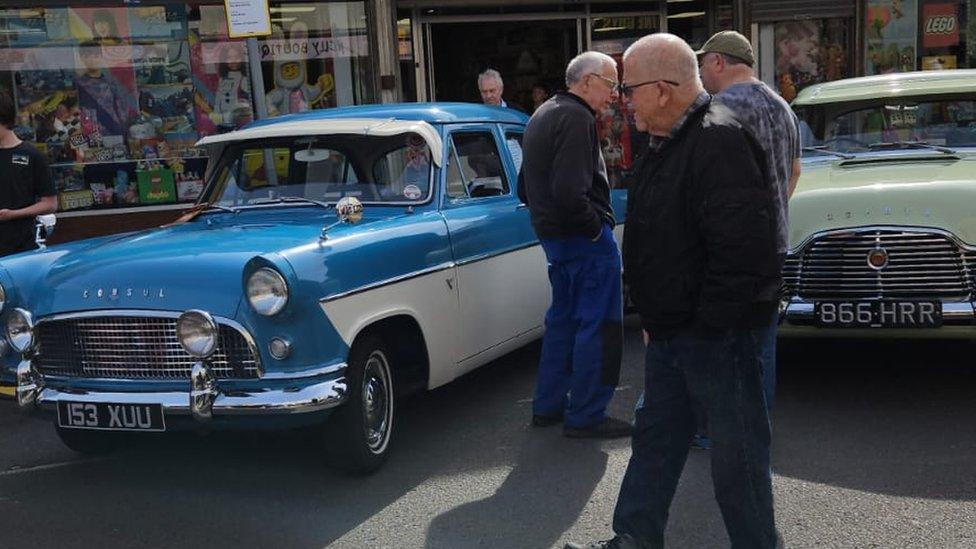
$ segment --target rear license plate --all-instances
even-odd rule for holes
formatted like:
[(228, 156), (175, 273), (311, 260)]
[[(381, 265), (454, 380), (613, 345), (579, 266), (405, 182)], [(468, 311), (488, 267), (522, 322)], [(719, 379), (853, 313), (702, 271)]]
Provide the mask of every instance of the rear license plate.
[(121, 431), (165, 431), (165, 423), (161, 404), (129, 404), (66, 402), (60, 401), (57, 406), (59, 425), (64, 428)]
[(942, 326), (942, 314), (941, 303), (937, 301), (858, 301), (851, 302), (831, 301), (829, 302), (816, 302), (814, 308), (816, 325), (820, 327), (841, 328), (936, 328)]

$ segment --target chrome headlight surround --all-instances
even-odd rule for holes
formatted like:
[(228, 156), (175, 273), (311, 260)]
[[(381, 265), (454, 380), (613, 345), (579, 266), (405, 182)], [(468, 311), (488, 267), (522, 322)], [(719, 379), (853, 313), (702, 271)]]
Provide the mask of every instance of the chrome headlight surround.
[(287, 304), (289, 296), (289, 291), (287, 283), (282, 275), (274, 269), (267, 267), (263, 267), (256, 270), (248, 277), (245, 289), (248, 301), (253, 309), (259, 314), (265, 316), (273, 316), (279, 313)]
[(215, 352), (217, 345), (219, 332), (215, 322), (210, 314), (201, 310), (187, 310), (177, 319), (176, 326), (177, 337), (184, 350), (193, 357), (203, 359), (207, 358)]
[(30, 312), (20, 308), (15, 308), (9, 313), (5, 327), (5, 333), (7, 340), (15, 351), (22, 353), (30, 351), (33, 347), (35, 342), (34, 331), (34, 323), (33, 318)]

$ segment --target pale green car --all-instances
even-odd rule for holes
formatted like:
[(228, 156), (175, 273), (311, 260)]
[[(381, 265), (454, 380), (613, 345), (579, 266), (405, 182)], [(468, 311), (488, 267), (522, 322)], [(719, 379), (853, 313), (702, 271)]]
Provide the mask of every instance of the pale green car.
[(841, 80), (805, 88), (792, 104), (800, 119), (801, 140), (804, 146), (801, 177), (789, 205), (790, 249), (784, 270), (785, 287), (781, 310), (781, 336), (938, 337), (976, 338), (976, 69), (908, 73)]

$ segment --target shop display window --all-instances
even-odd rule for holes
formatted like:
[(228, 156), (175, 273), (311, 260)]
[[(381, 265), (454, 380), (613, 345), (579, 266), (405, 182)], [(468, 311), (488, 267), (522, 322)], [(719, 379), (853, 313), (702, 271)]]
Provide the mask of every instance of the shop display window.
[(243, 42), (228, 41), (223, 6), (188, 8), (184, 3), (154, 6), (17, 8), (0, 10), (0, 86), (12, 94), (18, 109), (16, 131), (22, 139), (32, 142), (48, 156), (61, 211), (113, 209), (194, 202), (202, 190), (206, 159), (195, 145), (200, 136), (233, 129), (252, 119), (248, 77)]
[(775, 88), (786, 101), (791, 102), (802, 89), (812, 84), (846, 78), (853, 75), (849, 45), (850, 41), (850, 20), (841, 18), (776, 22), (773, 31), (775, 70)]
[(272, 3), (270, 9), (273, 34), (270, 38), (258, 41), (265, 89), (265, 101), (268, 117), (330, 107), (352, 105), (371, 102), (373, 98), (370, 57), (365, 4), (361, 2)]

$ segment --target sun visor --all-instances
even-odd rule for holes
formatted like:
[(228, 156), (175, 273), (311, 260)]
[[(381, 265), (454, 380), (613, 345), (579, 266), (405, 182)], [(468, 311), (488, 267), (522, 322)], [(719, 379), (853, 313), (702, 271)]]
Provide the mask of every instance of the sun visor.
[(437, 130), (428, 122), (412, 120), (377, 119), (303, 119), (264, 124), (250, 128), (205, 137), (197, 142), (197, 147), (205, 147), (210, 150), (219, 149), (231, 142), (284, 137), (304, 137), (318, 135), (359, 135), (368, 136), (372, 135), (385, 137), (413, 133), (420, 135), (425, 141), (430, 149), (433, 162), (440, 167), (442, 159), (442, 140)]

